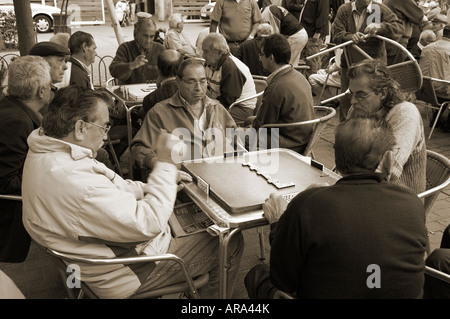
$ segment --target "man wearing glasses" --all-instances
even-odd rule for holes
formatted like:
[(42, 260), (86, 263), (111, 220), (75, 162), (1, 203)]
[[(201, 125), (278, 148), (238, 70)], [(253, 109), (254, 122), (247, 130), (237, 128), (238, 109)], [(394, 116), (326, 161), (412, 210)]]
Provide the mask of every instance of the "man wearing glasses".
[(365, 60), (349, 69), (348, 75), (350, 80), (349, 85), (349, 97), (351, 105), (347, 117), (361, 117), (376, 116), (384, 118), (392, 128), (396, 139), (396, 144), (394, 148), (393, 165), (390, 181), (394, 183), (408, 187), (417, 194), (425, 191), (426, 181), (425, 177), (426, 169), (426, 149), (423, 125), (421, 116), (416, 106), (405, 100), (398, 83), (391, 76), (389, 70), (384, 62), (376, 59), (372, 60)]
[[(89, 257), (113, 258), (123, 256), (157, 255), (171, 252), (183, 259), (194, 276), (209, 273), (211, 283), (205, 286), (204, 297), (218, 296), (218, 259), (210, 257), (218, 248), (219, 240), (205, 232), (187, 237), (172, 238), (168, 221), (173, 209), (180, 180), (190, 178), (178, 171), (176, 167), (184, 151), (179, 139), (166, 133), (159, 134), (153, 146), (158, 155), (158, 161), (145, 183), (123, 179), (101, 163), (95, 160), (95, 154), (105, 141), (109, 128), (109, 107), (112, 100), (106, 92), (87, 90), (80, 95), (78, 103), (71, 103), (71, 86), (58, 90), (55, 99), (63, 103), (51, 103), (47, 115), (43, 118), (42, 127), (33, 131), (28, 139), (30, 149), (24, 166), (23, 181), (23, 223), (31, 237), (40, 245), (70, 254)], [(83, 281), (101, 298), (126, 298), (133, 294), (185, 281), (183, 273), (175, 271), (177, 266), (169, 263), (150, 263), (137, 267), (126, 265), (79, 265)], [(231, 271), (237, 269), (242, 251), (242, 238), (236, 237), (231, 246), (230, 253)]]
[(144, 179), (146, 174), (153, 169), (154, 164), (157, 160), (154, 148), (157, 138), (162, 130), (178, 136), (182, 135), (189, 150), (185, 155), (185, 159), (195, 159), (222, 155), (226, 152), (234, 150), (233, 146), (226, 136), (226, 128), (236, 128), (235, 121), (221, 103), (206, 96), (208, 82), (202, 62), (194, 58), (189, 58), (179, 64), (176, 76), (178, 91), (174, 96), (157, 104), (149, 110), (140, 129), (131, 143), (131, 149), (132, 155)]

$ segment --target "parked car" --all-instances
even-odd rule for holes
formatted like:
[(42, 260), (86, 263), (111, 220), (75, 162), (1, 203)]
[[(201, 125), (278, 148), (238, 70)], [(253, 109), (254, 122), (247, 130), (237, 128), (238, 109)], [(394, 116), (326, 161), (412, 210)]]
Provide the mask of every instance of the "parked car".
[(206, 20), (210, 20), (210, 16), (213, 10), (216, 3), (217, 2), (211, 2), (201, 8), (200, 15), (201, 19)]
[[(52, 14), (55, 13), (59, 14), (62, 11), (58, 8), (53, 6), (37, 4), (35, 3), (30, 3), (31, 10), (34, 23), (35, 23), (37, 32), (42, 33), (50, 32), (53, 27), (53, 18)], [(7, 13), (11, 12), (15, 15), (14, 11), (14, 7), (13, 0), (0, 0), (0, 12), (8, 14)]]

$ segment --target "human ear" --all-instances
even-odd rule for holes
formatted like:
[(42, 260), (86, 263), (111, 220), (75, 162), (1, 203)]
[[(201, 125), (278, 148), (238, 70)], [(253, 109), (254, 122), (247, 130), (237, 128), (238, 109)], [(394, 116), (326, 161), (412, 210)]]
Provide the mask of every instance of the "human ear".
[(86, 126), (84, 121), (82, 120), (78, 120), (75, 124), (74, 133), (74, 137), (77, 141), (81, 141), (84, 140), (84, 135), (86, 131)]

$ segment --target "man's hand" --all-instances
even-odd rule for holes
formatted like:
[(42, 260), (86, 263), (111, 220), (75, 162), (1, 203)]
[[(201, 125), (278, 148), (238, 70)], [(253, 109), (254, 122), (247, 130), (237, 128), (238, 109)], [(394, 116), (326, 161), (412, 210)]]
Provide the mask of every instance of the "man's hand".
[(177, 191), (179, 191), (183, 189), (183, 184), (178, 184), (182, 181), (188, 182), (192, 182), (193, 180), (191, 175), (183, 171), (178, 171), (177, 182), (178, 186)]
[(142, 66), (149, 62), (147, 60), (145, 55), (138, 55), (134, 61), (130, 63), (130, 69), (133, 70)]
[(365, 39), (365, 34), (360, 32), (358, 32), (352, 35), (352, 39), (351, 40), (357, 44), (358, 43), (367, 41)]
[(268, 220), (270, 224), (277, 222), (280, 217), (284, 212), (285, 211), (288, 204), (287, 200), (282, 196), (274, 193), (272, 193), (265, 201), (262, 205), (262, 206), (264, 213), (264, 217)]
[(155, 151), (158, 157), (158, 161), (171, 163), (172, 164), (176, 164), (180, 163), (183, 159), (187, 151), (187, 146), (177, 136), (164, 132), (162, 132), (158, 138), (156, 145)]
[(364, 33), (371, 35), (371, 36), (377, 34), (378, 30), (381, 29), (381, 24), (379, 23), (371, 23), (365, 28)]

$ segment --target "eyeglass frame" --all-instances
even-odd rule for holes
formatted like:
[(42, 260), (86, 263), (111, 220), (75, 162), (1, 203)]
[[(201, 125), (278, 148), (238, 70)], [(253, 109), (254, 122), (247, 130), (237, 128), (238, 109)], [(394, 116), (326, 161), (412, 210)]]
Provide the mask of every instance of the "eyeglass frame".
[[(373, 94), (377, 92), (375, 91), (373, 91), (361, 97), (359, 97), (355, 96), (356, 99), (360, 102), (364, 101), (367, 98)], [(345, 95), (351, 99), (353, 96), (353, 92), (352, 92), (349, 90), (348, 89), (346, 93), (345, 91)]]
[(104, 134), (108, 134), (112, 126), (110, 125), (112, 124), (107, 124), (104, 126), (102, 126), (98, 124), (92, 122), (88, 122), (84, 121), (85, 123), (90, 124), (91, 124), (98, 127), (103, 129), (104, 130)]

